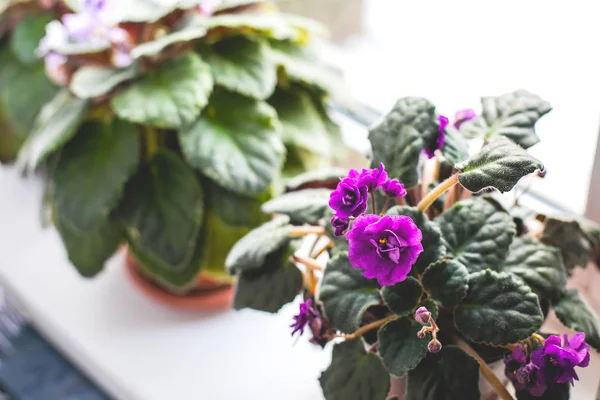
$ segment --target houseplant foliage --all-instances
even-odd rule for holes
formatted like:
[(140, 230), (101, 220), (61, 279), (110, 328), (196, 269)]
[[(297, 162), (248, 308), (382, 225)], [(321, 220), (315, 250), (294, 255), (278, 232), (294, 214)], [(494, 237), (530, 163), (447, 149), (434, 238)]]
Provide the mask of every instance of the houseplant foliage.
[[(482, 98), (482, 114), (467, 109), (457, 113), (451, 124), (426, 98), (401, 98), (383, 121), (371, 129), (369, 136), (373, 148), (372, 169), (344, 171), (322, 170), (297, 176), (286, 193), (263, 204), (263, 210), (276, 216), (246, 236), (234, 246), (227, 259), (227, 269), (239, 277), (234, 306), (274, 312), (300, 295), (304, 298), (292, 325), (293, 333), (311, 331), (311, 342), (324, 347), (332, 340), (332, 362), (319, 379), (326, 399), (384, 400), (390, 394), (390, 375), (407, 378), (406, 399), (480, 399), (479, 378), (484, 377), (503, 400), (513, 398), (487, 364), (504, 359), (507, 379), (514, 385), (518, 399), (567, 399), (578, 368), (588, 366), (590, 349), (600, 350), (598, 320), (577, 291), (566, 289), (567, 277), (576, 266), (584, 267), (594, 258), (595, 239), (579, 223), (540, 215), (520, 207), (517, 201), (507, 207), (502, 193), (511, 191), (523, 176), (544, 176), (544, 165), (525, 150), (538, 141), (534, 126), (537, 120), (551, 110), (549, 104), (534, 94), (521, 90), (499, 96)], [(551, 308), (562, 323), (579, 333), (562, 337), (539, 331)], [(318, 236), (307, 257), (297, 254), (297, 238), (310, 234)], [(477, 150), (468, 154), (469, 139), (484, 139), (470, 142)]]
[[(243, 235), (265, 220), (258, 207), (281, 188), (286, 176), (331, 163), (341, 143), (338, 128), (328, 115), (326, 101), (335, 77), (315, 59), (310, 39), (321, 30), (310, 21), (278, 13), (269, 3), (249, 0), (170, 0), (157, 2), (146, 0), (84, 0), (52, 3), (45, 15), (33, 14), (34, 25), (24, 19), (16, 28), (25, 30), (20, 43), (44, 59), (46, 72), (60, 89), (48, 98), (36, 118), (17, 161), (28, 172), (45, 163), (48, 167), (48, 205), (71, 261), (84, 277), (95, 276), (115, 250), (125, 241), (145, 276), (168, 290), (179, 293), (190, 289), (201, 270), (219, 280), (231, 281), (229, 275), (223, 272), (224, 259), (231, 246)], [(15, 81), (7, 80), (2, 92), (16, 91)]]

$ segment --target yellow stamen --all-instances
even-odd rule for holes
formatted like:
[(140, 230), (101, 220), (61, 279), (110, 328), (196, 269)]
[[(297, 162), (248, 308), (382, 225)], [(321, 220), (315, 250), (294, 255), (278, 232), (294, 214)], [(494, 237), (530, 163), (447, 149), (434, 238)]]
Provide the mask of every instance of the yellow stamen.
[(379, 239), (379, 243), (381, 244), (385, 244), (387, 241), (387, 239)]

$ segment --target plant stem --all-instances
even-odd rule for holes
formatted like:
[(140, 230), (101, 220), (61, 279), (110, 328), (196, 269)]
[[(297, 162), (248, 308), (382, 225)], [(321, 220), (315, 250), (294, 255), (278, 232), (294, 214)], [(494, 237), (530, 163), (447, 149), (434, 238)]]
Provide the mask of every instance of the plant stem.
[(156, 152), (159, 146), (158, 141), (158, 134), (155, 128), (151, 127), (147, 127), (144, 135), (145, 139), (146, 149), (146, 155), (148, 159)]
[(376, 207), (375, 200), (375, 196), (373, 191), (371, 191), (370, 194), (371, 199), (372, 213), (375, 214), (376, 214)]
[(542, 344), (544, 344), (546, 339), (542, 336), (536, 333), (533, 333), (531, 336)]
[(380, 216), (383, 216), (387, 210), (387, 208), (389, 204), (391, 197), (388, 196), (383, 206), (382, 210), (380, 214)]
[(324, 235), (326, 232), (324, 227), (322, 226), (293, 226), (290, 233), (292, 237), (297, 237), (304, 236), (310, 234)]
[(324, 266), (320, 264), (315, 260), (311, 258), (304, 257), (293, 255), (292, 257), (295, 261), (305, 265), (308, 269), (313, 270), (324, 270)]
[(436, 199), (446, 191), (458, 183), (458, 174), (454, 174), (444, 181), (442, 182), (424, 197), (419, 203), (417, 207), (421, 212), (425, 211)]
[(311, 258), (316, 259), (328, 249), (333, 247), (334, 245), (333, 241), (329, 240), (329, 242), (320, 250), (315, 254), (311, 254)]
[(372, 330), (377, 328), (394, 319), (398, 318), (397, 314), (392, 314), (392, 315), (361, 327), (353, 333), (342, 336), (347, 340), (351, 340), (361, 336), (365, 333)]
[(478, 361), (480, 368), (481, 375), (483, 376), (492, 387), (495, 392), (499, 395), (502, 400), (514, 400), (513, 398), (506, 388), (498, 378), (493, 372), (487, 364), (479, 355), (474, 349), (461, 339), (457, 337), (454, 337), (453, 342), (458, 346), (464, 350), (472, 356)]

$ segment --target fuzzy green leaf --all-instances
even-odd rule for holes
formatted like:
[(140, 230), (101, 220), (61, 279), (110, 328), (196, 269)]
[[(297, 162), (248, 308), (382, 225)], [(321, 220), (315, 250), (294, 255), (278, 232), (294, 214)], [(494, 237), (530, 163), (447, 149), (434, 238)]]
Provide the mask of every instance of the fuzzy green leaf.
[(479, 379), (479, 365), (476, 360), (457, 346), (444, 346), (438, 354), (430, 354), (413, 370), (409, 372), (406, 391), (406, 400), (480, 400)]
[(126, 229), (128, 241), (136, 250), (137, 254), (163, 268), (180, 272), (191, 262), (203, 219), (203, 193), (200, 184), (192, 170), (173, 152), (165, 149), (157, 151), (148, 162), (142, 166), (126, 186), (124, 195), (119, 208), (119, 215)]
[(192, 19), (189, 19), (175, 30), (155, 40), (143, 43), (138, 45), (132, 49), (130, 54), (132, 58), (137, 59), (141, 57), (151, 57), (156, 55), (168, 47), (177, 44), (181, 44), (195, 40), (204, 37), (207, 32), (206, 28), (194, 24)]
[(456, 308), (454, 317), (456, 327), (471, 341), (499, 346), (509, 344), (525, 339), (542, 326), (543, 316), (539, 304), (538, 298), (524, 282), (506, 273), (499, 273), (489, 270), (485, 270), (470, 275), (467, 295)]
[(291, 226), (289, 217), (285, 216), (280, 216), (268, 222), (253, 230), (246, 235), (232, 248), (227, 257), (225, 265), (229, 273), (234, 273), (262, 269), (266, 263), (267, 256), (275, 252), (288, 245), (291, 239)]
[(419, 365), (427, 353), (427, 346), (430, 339), (430, 334), (427, 334), (425, 338), (419, 340), (417, 333), (421, 330), (422, 326), (413, 320), (406, 317), (402, 317), (387, 323), (378, 331), (379, 351), (389, 372), (393, 375), (398, 376), (402, 376)]
[(462, 133), (452, 127), (447, 127), (445, 133), (445, 140), (442, 149), (442, 154), (446, 161), (452, 166), (459, 162), (468, 158), (469, 154), (468, 149), (468, 143), (465, 139)]
[(371, 306), (381, 304), (381, 297), (378, 290), (379, 286), (376, 281), (364, 278), (361, 271), (353, 267), (349, 261), (347, 252), (342, 252), (330, 259), (326, 267), (319, 294), (319, 298), (323, 303), (325, 311), (331, 327), (346, 333), (351, 333), (358, 329), (364, 312)]
[(466, 267), (458, 261), (454, 259), (444, 259), (431, 265), (424, 271), (422, 279), (423, 284), (426, 290), (431, 294), (432, 298), (440, 302), (445, 307), (451, 307), (455, 306), (467, 295), (468, 283), (468, 271)]
[(336, 188), (338, 183), (340, 182), (340, 178), (344, 177), (348, 174), (348, 170), (343, 168), (321, 168), (323, 169), (312, 170), (296, 176), (286, 182), (286, 191), (294, 191), (312, 188), (327, 188), (332, 190)]
[(549, 218), (545, 223), (544, 230), (542, 234), (541, 241), (545, 243), (556, 247), (560, 249), (567, 272), (570, 274), (576, 266), (585, 267), (594, 257), (594, 250), (590, 241), (586, 233), (582, 229), (577, 221), (566, 221), (553, 218)]
[(22, 63), (29, 64), (38, 62), (40, 58), (36, 53), (41, 38), (44, 37), (46, 25), (53, 19), (51, 15), (47, 14), (35, 14), (24, 18), (14, 29), (10, 39), (13, 52)]
[(460, 130), (470, 137), (481, 137), (488, 139), (501, 135), (505, 136), (523, 147), (527, 149), (540, 141), (535, 132), (534, 125), (540, 118), (551, 110), (550, 104), (538, 96), (523, 90), (519, 90), (496, 97), (482, 97), (482, 116), (472, 121), (463, 123)]
[(279, 40), (290, 40), (294, 42), (298, 42), (305, 39), (303, 32), (299, 29), (293, 26), (278, 13), (225, 13), (212, 16), (209, 18), (204, 18), (203, 24), (209, 31), (210, 41), (220, 41), (224, 35), (238, 34), (242, 34), (253, 37), (258, 36)]
[(196, 54), (190, 53), (184, 57), (166, 62), (156, 70), (150, 72), (113, 97), (111, 104), (113, 110), (121, 118), (133, 122), (163, 128), (178, 128), (191, 123), (197, 118), (208, 103), (208, 99), (213, 87), (213, 81), (209, 66)]
[(507, 257), (502, 268), (502, 271), (508, 272), (519, 277), (539, 296), (553, 301), (559, 298), (565, 289), (567, 278), (565, 269), (559, 249), (544, 244), (532, 237), (523, 236), (514, 238)]
[(242, 96), (232, 92), (219, 91), (211, 97), (210, 105), (196, 122), (179, 132), (182, 151), (188, 162), (206, 176), (227, 189), (245, 195), (257, 195), (266, 192), (283, 164), (286, 151), (277, 131), (279, 127), (275, 112), (267, 103)]
[(471, 272), (475, 272), (485, 269), (499, 270), (508, 252), (509, 247), (515, 234), (515, 227), (512, 219), (508, 213), (497, 208), (492, 202), (485, 199), (473, 199), (458, 203), (436, 220), (441, 228), (443, 238), (450, 253)]
[(267, 99), (274, 91), (277, 83), (276, 66), (269, 56), (268, 46), (264, 43), (241, 36), (235, 36), (218, 42), (210, 48), (206, 48), (202, 52), (203, 57), (210, 66), (216, 84), (243, 95), (261, 100)]
[(136, 64), (128, 68), (119, 70), (111, 68), (95, 66), (85, 66), (78, 69), (73, 76), (69, 87), (72, 93), (81, 98), (86, 99), (101, 96), (109, 92), (120, 84), (134, 78), (138, 73)]
[(97, 224), (103, 224), (120, 199), (125, 184), (138, 167), (139, 145), (136, 127), (130, 123), (115, 120), (112, 124), (104, 124), (97, 122), (88, 122), (83, 125), (76, 136), (62, 149), (59, 161), (51, 177), (52, 199), (55, 208), (63, 220), (67, 221), (75, 228), (81, 231), (93, 230)]
[(332, 191), (328, 189), (307, 189), (299, 191), (286, 193), (263, 204), (262, 211), (268, 214), (285, 214), (289, 216), (292, 224), (302, 225), (303, 224), (309, 224), (313, 225), (323, 218), (326, 212), (329, 208), (328, 202)]
[(544, 167), (540, 161), (530, 155), (523, 149), (505, 137), (499, 137), (492, 140), (475, 155), (465, 162), (457, 163), (454, 167), (461, 171), (458, 176), (459, 183), (472, 192), (476, 193), (493, 187), (503, 193), (511, 190), (521, 178), (538, 170), (543, 171)]
[(387, 211), (387, 215), (404, 215), (410, 217), (421, 231), (423, 238), (422, 243), (424, 250), (420, 255), (413, 267), (417, 272), (421, 273), (432, 263), (436, 262), (445, 256), (446, 248), (443, 243), (439, 226), (434, 222), (429, 220), (425, 214), (419, 211), (416, 207), (402, 206), (394, 206)]
[(582, 331), (586, 333), (586, 342), (600, 352), (600, 322), (595, 314), (584, 300), (580, 296), (576, 290), (567, 290), (557, 303), (553, 303), (553, 308), (559, 320), (567, 327), (577, 331)]
[(390, 380), (389, 375), (379, 356), (374, 353), (365, 351), (362, 339), (355, 339), (334, 345), (331, 365), (322, 373), (319, 379), (326, 400), (385, 400), (390, 389)]
[(404, 315), (412, 313), (416, 308), (423, 293), (422, 287), (419, 281), (412, 277), (408, 277), (403, 281), (398, 283), (393, 286), (387, 286), (383, 288), (382, 293), (383, 299), (391, 310), (398, 315)]
[(271, 198), (271, 193), (266, 193), (257, 198), (253, 197), (243, 196), (225, 189), (208, 179), (202, 179), (202, 185), (204, 190), (206, 207), (211, 209), (212, 212), (229, 227), (240, 227), (253, 228), (259, 226), (270, 219), (270, 216), (264, 214), (260, 209), (263, 202)]

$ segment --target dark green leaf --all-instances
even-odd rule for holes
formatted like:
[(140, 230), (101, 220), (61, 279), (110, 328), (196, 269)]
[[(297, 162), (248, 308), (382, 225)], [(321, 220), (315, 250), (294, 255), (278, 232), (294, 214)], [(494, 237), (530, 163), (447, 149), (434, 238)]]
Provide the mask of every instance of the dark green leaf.
[(424, 306), (431, 314), (431, 316), (435, 321), (438, 317), (439, 309), (438, 310), (438, 305), (433, 299), (429, 298), (422, 302), (422, 306)]
[(582, 299), (576, 290), (568, 290), (558, 302), (553, 304), (553, 308), (559, 320), (567, 327), (576, 331), (585, 331), (587, 343), (600, 352), (600, 322), (595, 314), (590, 308), (588, 304)]
[(560, 249), (567, 272), (570, 274), (576, 266), (586, 267), (589, 262), (593, 260), (594, 254), (594, 250), (588, 237), (582, 229), (577, 221), (566, 221), (553, 218), (549, 218), (545, 223), (544, 230), (542, 234), (541, 241), (545, 243), (556, 247)]
[(408, 277), (403, 281), (398, 283), (393, 286), (387, 286), (383, 288), (382, 293), (383, 299), (389, 307), (395, 314), (402, 315), (411, 314), (416, 308), (423, 293), (422, 287), (419, 281), (412, 277)]
[(479, 364), (475, 359), (458, 347), (454, 346), (444, 346), (438, 354), (430, 354), (413, 370), (409, 372), (406, 393), (406, 400), (480, 400), (479, 379)]
[(76, 136), (62, 149), (59, 161), (53, 172), (51, 183), (54, 206), (62, 219), (67, 221), (75, 228), (81, 231), (93, 230), (99, 224), (104, 224), (110, 213), (116, 206), (121, 196), (125, 184), (138, 167), (139, 147), (136, 127), (130, 123), (114, 120), (112, 124), (104, 124), (97, 122), (88, 122), (83, 125)]
[(429, 220), (426, 215), (419, 211), (416, 207), (400, 206), (394, 206), (387, 211), (387, 215), (404, 215), (410, 217), (421, 231), (423, 238), (422, 243), (424, 250), (419, 257), (413, 267), (417, 272), (422, 273), (430, 264), (435, 262), (445, 256), (446, 248), (442, 241), (440, 229), (436, 223)]
[(454, 259), (444, 259), (431, 265), (424, 271), (422, 279), (423, 284), (426, 290), (431, 294), (432, 298), (440, 302), (445, 307), (451, 307), (455, 306), (467, 295), (468, 283), (468, 271), (466, 267), (458, 261)]
[(288, 261), (288, 257), (294, 251), (290, 251), (286, 246), (268, 255), (265, 260), (264, 267), (259, 270), (247, 270), (241, 273), (238, 278), (237, 287), (234, 302), (234, 308), (238, 310), (244, 308), (249, 308), (274, 313), (278, 311), (284, 305), (293, 301), (303, 287), (303, 276), (302, 272)]
[(324, 168), (322, 169), (312, 170), (296, 176), (286, 182), (286, 191), (295, 191), (310, 188), (322, 188), (335, 189), (340, 181), (340, 178), (344, 177), (348, 174), (348, 170), (343, 168)]
[(269, 57), (268, 47), (265, 43), (240, 36), (235, 36), (218, 42), (211, 48), (206, 48), (202, 53), (203, 57), (211, 67), (215, 83), (235, 92), (254, 98), (262, 100), (266, 99), (274, 92), (277, 82), (276, 65)]
[(195, 123), (179, 132), (182, 151), (189, 163), (205, 175), (225, 188), (244, 195), (257, 195), (266, 192), (283, 164), (285, 154), (285, 150), (278, 133), (278, 124), (275, 112), (267, 103), (239, 95), (231, 92), (219, 91), (212, 96), (209, 106)]
[(467, 295), (455, 310), (455, 325), (469, 340), (494, 345), (505, 345), (525, 339), (542, 326), (543, 318), (537, 297), (523, 281), (506, 273), (499, 273), (489, 270), (479, 272), (469, 275), (469, 289)]
[(270, 221), (251, 231), (245, 236), (232, 248), (227, 257), (225, 266), (231, 274), (235, 273), (261, 269), (265, 266), (267, 256), (288, 245), (291, 239), (291, 227), (289, 217), (285, 216), (280, 216)]
[(527, 285), (539, 296), (553, 301), (559, 298), (563, 292), (566, 285), (567, 278), (565, 269), (560, 252), (557, 248), (543, 244), (538, 240), (532, 237), (523, 236), (514, 238), (507, 257), (502, 268), (502, 271), (508, 272), (524, 280)]
[(193, 257), (203, 218), (203, 193), (200, 184), (193, 172), (176, 154), (166, 150), (158, 150), (146, 164), (142, 165), (134, 177), (127, 183), (124, 196), (119, 208), (119, 215), (126, 228), (129, 243), (136, 249), (136, 254), (164, 269), (180, 272), (188, 266)]
[(378, 166), (380, 162), (384, 163), (390, 176), (398, 179), (408, 187), (414, 186), (418, 181), (417, 167), (420, 153), (426, 146), (434, 144), (438, 134), (438, 125), (434, 106), (424, 98), (407, 97), (399, 100), (381, 123), (370, 130), (369, 137), (373, 151), (372, 166)]
[(331, 365), (324, 371), (319, 379), (326, 400), (385, 400), (390, 389), (390, 380), (389, 375), (379, 356), (374, 353), (365, 351), (363, 341), (359, 338), (334, 345)]
[(203, 108), (207, 105), (209, 96), (213, 87), (213, 81), (209, 66), (196, 54), (190, 53), (184, 57), (166, 62), (156, 70), (152, 71), (112, 98), (111, 104), (114, 111), (118, 116), (129, 121), (161, 128), (178, 128), (191, 123), (199, 116)]
[(258, 198), (243, 196), (225, 189), (208, 179), (203, 179), (202, 184), (204, 190), (206, 207), (211, 209), (214, 214), (226, 224), (231, 227), (241, 227), (254, 228), (264, 223), (270, 218), (261, 211), (261, 206), (263, 202), (271, 197), (270, 193), (266, 193)]
[(470, 137), (481, 137), (488, 139), (501, 135), (505, 136), (525, 148), (531, 147), (539, 141), (534, 128), (536, 121), (551, 110), (550, 104), (536, 95), (522, 89), (496, 97), (482, 97), (482, 116), (471, 122), (464, 122), (460, 130)]
[(54, 221), (67, 252), (69, 259), (77, 269), (80, 274), (85, 277), (91, 277), (100, 272), (103, 268), (106, 260), (112, 256), (119, 246), (124, 237), (121, 229), (119, 225), (114, 219), (110, 218), (97, 225), (94, 229), (86, 231), (81, 231), (72, 226), (69, 221), (63, 220), (61, 215), (57, 211), (54, 214)]
[(76, 131), (87, 110), (88, 105), (87, 101), (78, 99), (70, 95), (66, 89), (58, 93), (53, 99), (42, 108), (36, 120), (32, 133), (23, 147), (19, 155), (19, 163), (31, 170), (35, 169), (49, 154), (56, 150), (69, 141)]
[(263, 204), (262, 211), (268, 214), (285, 214), (289, 216), (292, 224), (302, 225), (303, 224), (316, 224), (319, 220), (323, 218), (329, 207), (328, 203), (331, 192), (329, 189), (306, 189), (299, 191), (286, 193)]
[(387, 323), (378, 331), (379, 351), (389, 372), (396, 376), (402, 376), (416, 367), (427, 354), (427, 348), (430, 337), (428, 333), (425, 338), (419, 340), (417, 333), (421, 330), (422, 326), (413, 320), (406, 317), (402, 317)]
[(37, 62), (40, 58), (36, 53), (40, 40), (45, 34), (45, 26), (53, 19), (51, 15), (47, 14), (37, 14), (35, 15), (31, 15), (22, 20), (14, 29), (11, 38), (11, 43), (13, 51), (21, 63), (29, 64)]
[(249, 36), (259, 36), (279, 40), (291, 40), (295, 42), (304, 40), (305, 36), (301, 30), (294, 27), (285, 20), (280, 13), (266, 13), (227, 13), (215, 15), (205, 20), (204, 25), (209, 31), (210, 41), (219, 41), (224, 35), (239, 34), (243, 34)]
[(493, 187), (503, 193), (511, 190), (521, 178), (538, 170), (543, 171), (544, 167), (540, 161), (530, 155), (523, 149), (510, 140), (504, 137), (494, 138), (476, 154), (467, 161), (455, 164), (455, 168), (462, 171), (458, 177), (460, 184), (472, 192), (476, 193)]
[(473, 199), (458, 203), (436, 220), (441, 228), (443, 238), (450, 253), (471, 272), (475, 272), (485, 269), (499, 270), (508, 252), (509, 247), (515, 234), (515, 227), (512, 219), (509, 214), (502, 210), (498, 210), (493, 203), (484, 199)]
[(367, 279), (362, 276), (362, 271), (355, 268), (349, 263), (347, 251), (336, 255), (328, 262), (321, 285), (318, 299), (323, 302), (324, 308), (331, 327), (345, 333), (351, 333), (358, 329), (364, 312), (371, 306), (381, 304), (381, 297), (378, 290), (379, 286), (376, 281)]
[(469, 154), (468, 150), (469, 150), (468, 144), (461, 132), (460, 132), (452, 127), (447, 127), (445, 133), (445, 140), (444, 144), (442, 148), (442, 154), (446, 161), (452, 166), (457, 163), (468, 158)]
[(83, 99), (92, 98), (104, 95), (122, 83), (135, 77), (138, 73), (137, 66), (134, 65), (125, 69), (117, 69), (95, 66), (85, 66), (78, 69), (73, 76), (69, 87), (72, 93)]

